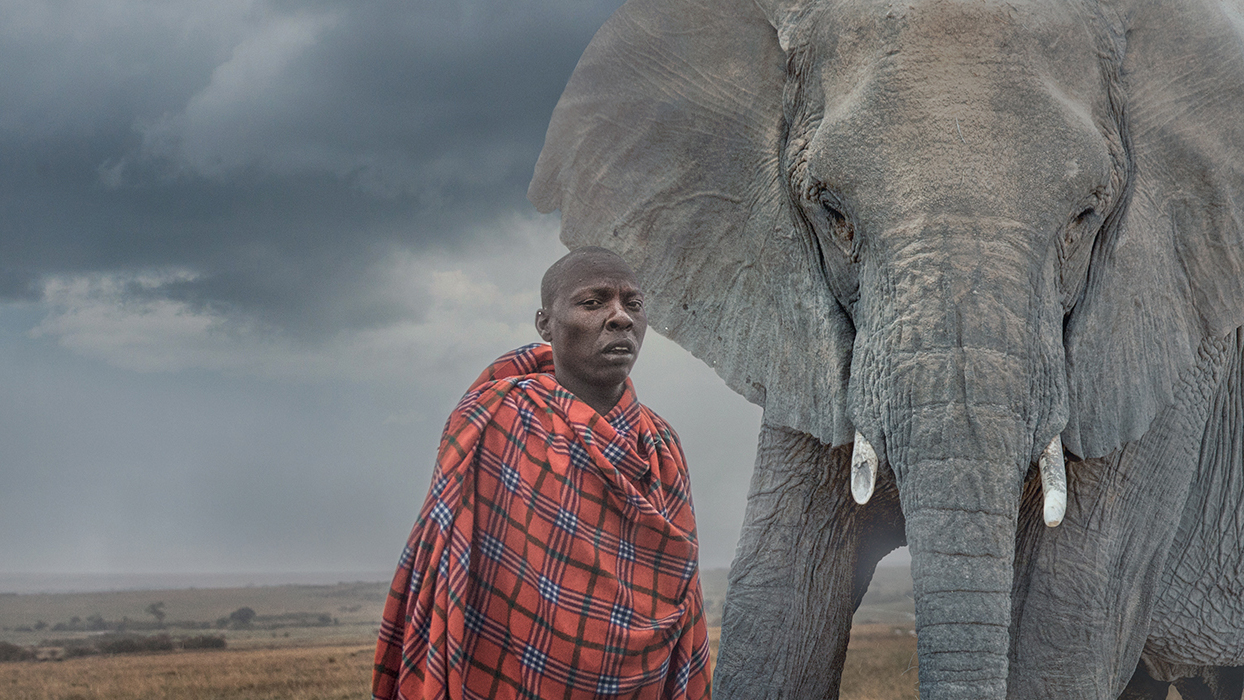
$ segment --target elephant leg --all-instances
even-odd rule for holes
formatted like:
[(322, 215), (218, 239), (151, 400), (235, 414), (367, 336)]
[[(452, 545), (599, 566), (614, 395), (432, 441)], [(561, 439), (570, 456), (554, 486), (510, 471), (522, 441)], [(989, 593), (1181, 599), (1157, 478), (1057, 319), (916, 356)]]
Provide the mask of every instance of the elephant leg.
[(1222, 391), (1217, 394), (1204, 434), (1199, 469), (1168, 559), (1161, 591), (1154, 606), (1145, 655), (1176, 665), (1197, 668), (1230, 668), (1244, 665), (1244, 549), (1239, 545), (1244, 539), (1244, 332), (1237, 330), (1238, 356), (1231, 362)]
[(837, 698), (852, 619), (880, 558), (903, 542), (904, 530), (892, 473), (884, 469), (871, 502), (864, 506), (855, 505), (849, 490), (850, 446), (834, 450), (808, 435), (785, 428), (767, 425), (762, 428), (743, 530), (731, 570), (723, 618), (722, 634), (713, 683), (717, 700), (793, 700)]
[(1054, 529), (1035, 524), (1029, 487), (1021, 509), (1015, 590), (1009, 697), (1024, 700), (1114, 700), (1132, 678), (1150, 632), (1150, 618), (1161, 590), (1167, 559), (1197, 473), (1204, 433), (1215, 396), (1224, 392), (1224, 376), (1237, 351), (1233, 339), (1203, 344), (1200, 364), (1182, 377), (1173, 404), (1159, 413), (1144, 436), (1105, 458), (1068, 462), (1068, 506), (1064, 522)]
[(1216, 667), (1199, 677), (1177, 679), (1174, 684), (1183, 700), (1240, 700), (1244, 693), (1244, 667)]
[[(1139, 663), (1131, 679), (1117, 700), (1165, 700), (1168, 696), (1171, 683), (1154, 679), (1149, 673), (1145, 663)], [(1186, 696), (1184, 700), (1189, 700)]]

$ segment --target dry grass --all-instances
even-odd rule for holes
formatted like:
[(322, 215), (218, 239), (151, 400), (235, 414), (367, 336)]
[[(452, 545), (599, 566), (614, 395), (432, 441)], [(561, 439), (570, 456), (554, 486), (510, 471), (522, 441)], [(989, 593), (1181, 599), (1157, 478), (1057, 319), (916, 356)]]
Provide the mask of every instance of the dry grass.
[[(911, 634), (911, 627), (881, 624), (856, 624), (853, 628), (843, 673), (840, 694), (841, 700), (916, 700), (919, 696), (917, 684), (916, 638)], [(710, 661), (715, 664), (720, 636), (720, 627), (709, 627)]]
[(242, 700), (342, 700), (368, 698), (374, 647), (354, 645), (333, 647), (257, 649), (79, 658), (60, 662), (25, 662), (0, 664), (0, 696), (12, 700), (147, 700), (155, 697), (170, 700), (205, 700), (223, 698)]
[(881, 624), (855, 624), (852, 631), (842, 678), (840, 697), (844, 700), (914, 700), (919, 697), (916, 649), (916, 637), (912, 635), (910, 626), (897, 626)]
[[(50, 637), (82, 637), (88, 633), (18, 632), (12, 628), (42, 619), (50, 623), (98, 613), (109, 619), (144, 619), (146, 605), (155, 600), (165, 600), (170, 620), (212, 620), (246, 604), (262, 614), (289, 612), (324, 612), (338, 619), (340, 624), (324, 627), (203, 631), (228, 637), (228, 650), (78, 658), (64, 661), (0, 663), (0, 697), (9, 700), (132, 700), (154, 698), (173, 700), (336, 700), (368, 698), (376, 627), (386, 588), (384, 584), (345, 584), (337, 586), (297, 586), (53, 595), (0, 596), (0, 639), (30, 646)], [(841, 687), (842, 700), (915, 700), (918, 696), (910, 578), (905, 568), (880, 569), (855, 619)], [(711, 624), (718, 622), (725, 585), (725, 571), (709, 571), (705, 577), (705, 595)], [(721, 628), (709, 627), (711, 659), (715, 662)]]
[[(368, 697), (373, 646), (356, 644), (347, 646), (292, 647), (79, 658), (60, 662), (25, 662), (0, 664), (0, 697), (15, 700), (135, 700), (153, 698), (172, 700), (205, 700), (223, 698), (234, 700), (335, 700)], [(905, 633), (896, 635), (888, 625), (870, 625), (854, 633), (844, 673), (842, 696), (844, 700), (906, 700), (917, 697), (915, 687), (914, 655), (915, 639)], [(715, 660), (720, 628), (709, 628), (712, 656)]]
[[(0, 663), (0, 697), (12, 700), (132, 700), (156, 698), (171, 700), (362, 700), (368, 698), (373, 646), (355, 644), (344, 646), (293, 647), (79, 658), (61, 662), (33, 662)], [(844, 700), (915, 700), (918, 696), (914, 638), (904, 629), (882, 624), (855, 626), (844, 671), (840, 697)], [(715, 660), (719, 628), (710, 628), (710, 646)], [(1171, 700), (1180, 698), (1172, 689)]]
[[(916, 640), (910, 626), (904, 627), (880, 624), (857, 624), (853, 627), (841, 684), (840, 696), (841, 700), (915, 700), (919, 699)], [(1167, 700), (1182, 700), (1173, 686), (1168, 693)]]

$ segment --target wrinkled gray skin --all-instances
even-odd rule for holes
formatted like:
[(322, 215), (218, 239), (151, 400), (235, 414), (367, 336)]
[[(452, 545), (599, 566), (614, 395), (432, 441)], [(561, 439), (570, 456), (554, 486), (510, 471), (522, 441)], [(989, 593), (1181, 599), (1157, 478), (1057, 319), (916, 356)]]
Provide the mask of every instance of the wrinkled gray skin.
[[(652, 325), (712, 365), (730, 386), (766, 410), (742, 540), (732, 570), (715, 684), (717, 700), (837, 697), (851, 618), (881, 555), (906, 541), (912, 551), (922, 698), (1160, 698), (1175, 678), (1187, 698), (1239, 698), (1244, 649), (1244, 45), (1244, 9), (1238, 1), (1139, 2), (1016, 1), (630, 0), (601, 30), (585, 53), (553, 117), (529, 195), (541, 211), (562, 210), (563, 240), (572, 247), (594, 243), (622, 252), (643, 279)], [(1060, 434), (1068, 457), (1069, 502), (1062, 526), (1046, 528), (1033, 466), (1044, 445)], [(866, 506), (855, 506), (848, 491), (849, 455), (858, 429), (883, 460), (876, 494)]]

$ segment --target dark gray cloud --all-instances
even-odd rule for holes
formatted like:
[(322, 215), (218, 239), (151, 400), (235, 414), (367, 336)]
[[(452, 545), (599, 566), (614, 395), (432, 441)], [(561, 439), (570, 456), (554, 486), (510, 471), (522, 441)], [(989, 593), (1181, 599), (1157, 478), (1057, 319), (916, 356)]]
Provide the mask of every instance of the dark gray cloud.
[(0, 299), (37, 298), (46, 275), (180, 268), (196, 274), (172, 284), (136, 290), (253, 318), (279, 329), (316, 334), (389, 323), (410, 310), (386, 301), (369, 278), (374, 267), (395, 249), (454, 249), (471, 243), (475, 231), (504, 212), (527, 210), (524, 194), (551, 110), (582, 49), (619, 0), (518, 2), (273, 2), (6, 3), (0, 11), (0, 62), (7, 68), (0, 76)]
[[(531, 326), (541, 271), (561, 254), (554, 217), (536, 216), (524, 196), (552, 109), (584, 46), (621, 0), (272, 1), (17, 0), (0, 4), (0, 249), (0, 508), (0, 564), (12, 571), (294, 571), (391, 568), (425, 493), (443, 419), (480, 368), (506, 350), (537, 339)], [(742, 514), (760, 411), (732, 393), (705, 366), (667, 341), (650, 337), (635, 378), (641, 397), (678, 426), (691, 463), (704, 562), (712, 567), (729, 562)]]

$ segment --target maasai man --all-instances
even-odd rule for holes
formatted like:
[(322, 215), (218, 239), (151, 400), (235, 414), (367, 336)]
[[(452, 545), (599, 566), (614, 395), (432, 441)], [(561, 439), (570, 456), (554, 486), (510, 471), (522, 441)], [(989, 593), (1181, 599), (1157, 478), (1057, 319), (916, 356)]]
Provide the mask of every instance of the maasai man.
[(678, 437), (664, 420), (637, 402), (629, 376), (646, 332), (643, 295), (630, 268), (615, 253), (599, 248), (582, 248), (557, 261), (544, 276), (535, 327), (546, 342), (504, 354), (477, 379), (447, 421), (429, 494), (400, 561), (385, 607), (373, 677), (374, 698), (441, 699), (526, 698), (544, 700), (592, 698), (693, 699), (709, 698), (709, 653), (698, 570), (698, 550), (688, 477)]

